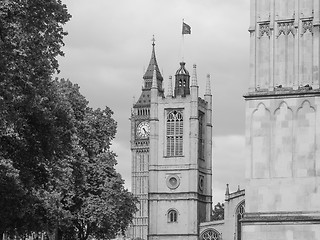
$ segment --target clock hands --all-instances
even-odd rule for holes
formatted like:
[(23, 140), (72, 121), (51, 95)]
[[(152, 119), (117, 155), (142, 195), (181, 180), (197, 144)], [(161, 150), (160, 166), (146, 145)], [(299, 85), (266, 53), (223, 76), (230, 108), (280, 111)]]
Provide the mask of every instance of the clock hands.
[(150, 131), (150, 127), (148, 123), (146, 122), (142, 122), (138, 125), (137, 134), (138, 132), (138, 136), (143, 137), (145, 138), (149, 136)]

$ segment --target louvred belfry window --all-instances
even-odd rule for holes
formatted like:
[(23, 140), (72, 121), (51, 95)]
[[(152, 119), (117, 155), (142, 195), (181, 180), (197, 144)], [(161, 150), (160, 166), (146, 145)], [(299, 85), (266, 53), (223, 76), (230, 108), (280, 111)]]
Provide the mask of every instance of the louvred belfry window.
[(167, 156), (182, 156), (183, 154), (183, 115), (182, 110), (173, 110), (168, 112), (167, 117), (167, 127), (166, 131), (167, 147)]

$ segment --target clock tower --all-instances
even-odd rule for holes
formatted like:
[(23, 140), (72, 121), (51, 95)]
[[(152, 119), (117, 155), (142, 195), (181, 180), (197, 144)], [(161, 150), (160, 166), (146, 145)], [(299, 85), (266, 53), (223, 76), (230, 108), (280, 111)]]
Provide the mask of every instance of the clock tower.
[(154, 66), (150, 105), (150, 133), (149, 186), (148, 200), (149, 208), (149, 217), (148, 240), (167, 240), (178, 239), (199, 240), (199, 224), (210, 220), (212, 205), (212, 97), (210, 87), (210, 75), (207, 76), (207, 86), (204, 98), (199, 98), (196, 69), (196, 65), (193, 66), (193, 73), (191, 79), (185, 62), (181, 62), (179, 68), (175, 74), (175, 86), (172, 90), (172, 80), (170, 76), (168, 90), (164, 96), (160, 92), (157, 75), (157, 65)]
[(146, 240), (148, 231), (148, 217), (149, 213), (148, 208), (149, 173), (150, 151), (149, 137), (150, 133), (150, 112), (151, 90), (154, 68), (156, 72), (157, 92), (158, 96), (163, 96), (163, 90), (162, 85), (163, 77), (162, 77), (156, 60), (155, 49), (155, 44), (153, 39), (151, 58), (147, 69), (143, 77), (143, 85), (141, 94), (137, 102), (133, 106), (131, 117), (131, 141), (132, 163), (132, 193), (138, 198), (139, 202), (138, 207), (137, 205), (138, 210), (135, 215), (131, 229), (131, 233), (130, 234), (132, 238), (140, 238)]
[(210, 86), (210, 75), (207, 76), (207, 85), (204, 98), (200, 98), (195, 64), (193, 68), (193, 73), (191, 78), (184, 62), (181, 62), (179, 68), (175, 74), (175, 85), (172, 89), (172, 77), (169, 77), (168, 90), (165, 94), (162, 85), (163, 80), (155, 57), (155, 45), (153, 40), (151, 60), (146, 72), (143, 77), (144, 81), (141, 94), (137, 102), (133, 106), (131, 117), (132, 184), (132, 193), (139, 198), (138, 210), (133, 221), (130, 238), (141, 238), (146, 240), (175, 239), (182, 239), (197, 240), (199, 236), (199, 223), (210, 221), (212, 206), (212, 98)]

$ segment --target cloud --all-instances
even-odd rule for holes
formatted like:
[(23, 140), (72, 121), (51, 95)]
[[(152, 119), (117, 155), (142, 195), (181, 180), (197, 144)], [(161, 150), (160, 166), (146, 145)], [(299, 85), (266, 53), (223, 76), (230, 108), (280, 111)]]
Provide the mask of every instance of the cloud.
[(219, 202), (223, 202), (226, 186), (226, 184), (229, 184), (231, 192), (236, 191), (239, 184), (242, 190), (244, 188), (245, 166), (245, 137), (242, 135), (230, 135), (226, 136), (217, 136), (213, 138), (214, 145), (213, 150), (212, 169), (213, 167), (213, 198), (215, 203)]
[[(212, 77), (214, 140), (215, 144), (213, 151), (213, 172), (214, 200), (222, 201), (224, 197), (225, 184), (230, 183), (231, 190), (236, 190), (238, 184), (242, 182), (244, 165), (243, 152), (244, 142), (243, 138), (245, 126), (244, 102), (242, 95), (246, 92), (249, 75), (249, 35), (247, 31), (249, 23), (250, 0), (203, 0), (199, 1), (189, 0), (172, 0), (168, 1), (148, 0), (76, 0), (63, 0), (73, 17), (65, 26), (69, 34), (65, 39), (66, 45), (63, 49), (66, 54), (64, 58), (59, 58), (61, 73), (57, 76), (67, 78), (80, 86), (80, 90), (86, 97), (92, 107), (100, 107), (109, 106), (114, 112), (114, 117), (118, 124), (118, 131), (113, 146), (114, 151), (118, 154), (118, 162), (117, 169), (126, 181), (126, 187), (131, 189), (130, 116), (134, 95), (137, 100), (141, 92), (142, 77), (151, 57), (151, 38), (154, 33), (156, 40), (156, 54), (158, 63), (164, 78), (164, 88), (167, 88), (169, 75), (174, 75), (183, 56), (188, 70), (192, 73), (192, 64), (197, 64), (198, 79), (200, 96), (203, 96), (205, 90), (206, 74), (210, 73)], [(192, 34), (181, 38), (181, 25), (183, 17), (192, 29)]]
[(132, 159), (131, 156), (130, 147), (124, 144), (122, 144), (116, 141), (114, 141), (111, 147), (112, 151), (116, 153), (117, 155), (117, 164), (115, 167), (117, 172), (121, 174), (122, 177), (125, 181), (125, 185), (124, 183), (125, 188), (131, 190), (131, 163)]
[[(214, 1), (210, 0), (195, 1), (187, 0), (158, 1), (154, 0), (138, 0), (134, 1), (126, 0), (112, 1), (94, 0), (90, 1), (82, 0), (73, 1), (65, 0), (70, 12), (73, 16), (71, 20), (66, 26), (70, 36), (66, 36), (65, 58), (60, 58), (61, 74), (58, 76), (68, 78), (81, 86), (81, 90), (93, 107), (109, 106), (115, 113), (115, 117), (119, 124), (119, 133), (116, 137), (123, 138), (127, 136), (121, 130), (129, 131), (129, 119), (133, 96), (138, 98), (141, 91), (143, 71), (148, 65), (151, 53), (151, 38), (155, 33), (157, 59), (164, 78), (164, 88), (167, 88), (169, 75), (174, 75), (183, 54), (187, 69), (191, 72), (193, 63), (197, 63), (198, 71), (199, 92), (203, 96), (205, 88), (205, 77), (207, 73), (211, 73), (212, 77), (215, 130), (218, 134), (242, 134), (244, 130), (244, 101), (242, 97), (246, 90), (246, 84), (249, 74), (249, 36), (247, 31), (249, 16), (249, 0)], [(181, 35), (181, 26), (182, 18), (192, 26), (192, 34), (186, 36), (183, 42)]]

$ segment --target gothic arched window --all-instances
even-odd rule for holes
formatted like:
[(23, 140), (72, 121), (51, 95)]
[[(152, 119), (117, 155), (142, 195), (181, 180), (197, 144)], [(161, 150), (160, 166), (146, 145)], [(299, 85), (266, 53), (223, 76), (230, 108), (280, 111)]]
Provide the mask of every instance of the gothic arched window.
[(177, 215), (178, 215), (176, 210), (171, 209), (171, 210), (168, 211), (168, 222), (170, 223), (177, 222)]
[(200, 240), (221, 240), (219, 232), (215, 231), (217, 230), (211, 229), (206, 230), (204, 233), (201, 234)]
[(183, 115), (181, 110), (177, 111), (178, 110), (176, 110), (168, 112), (167, 117), (167, 127), (166, 131), (167, 145), (167, 156), (182, 156), (183, 154)]
[(198, 140), (199, 138), (198, 145), (198, 155), (200, 159), (204, 159), (204, 133), (203, 135), (204, 129), (203, 130), (204, 123), (203, 125), (204, 121), (204, 113), (199, 111), (199, 119)]
[(239, 204), (237, 208), (235, 213), (236, 219), (236, 238), (237, 240), (241, 240), (241, 224), (240, 220), (242, 219), (245, 212), (245, 203), (243, 200), (243, 202)]

